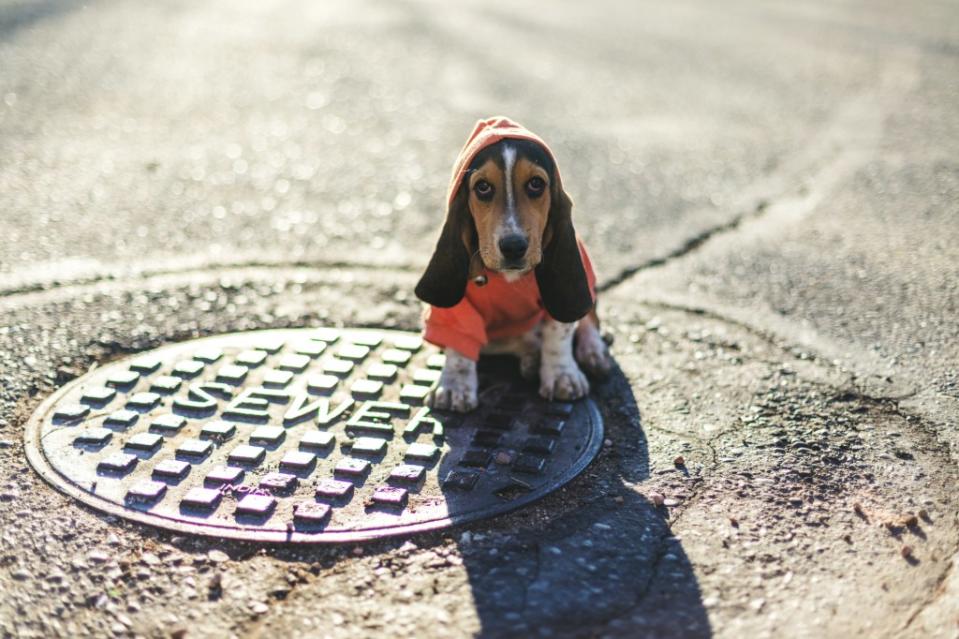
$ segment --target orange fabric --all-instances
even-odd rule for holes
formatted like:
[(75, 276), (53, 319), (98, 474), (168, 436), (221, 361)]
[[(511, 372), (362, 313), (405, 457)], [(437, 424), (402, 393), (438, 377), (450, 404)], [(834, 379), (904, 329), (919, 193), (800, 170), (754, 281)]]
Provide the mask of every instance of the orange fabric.
[[(465, 296), (459, 303), (450, 308), (429, 306), (424, 313), (424, 337), (428, 342), (444, 348), (451, 348), (470, 359), (477, 360), (483, 346), (492, 340), (522, 335), (544, 318), (546, 313), (539, 295), (539, 289), (533, 271), (510, 283), (500, 273), (484, 270), (489, 280), (485, 286), (478, 286), (471, 280), (467, 285)], [(584, 245), (580, 239), (578, 245), (586, 272), (591, 294), (595, 300), (596, 277), (588, 254)]]
[[(444, 348), (451, 348), (473, 360), (477, 360), (482, 347), (492, 340), (522, 335), (543, 319), (546, 313), (541, 300), (533, 271), (510, 283), (501, 274), (484, 269), (489, 282), (484, 286), (478, 286), (472, 281), (468, 282), (464, 298), (456, 305), (450, 308), (428, 307), (424, 314), (424, 338), (429, 342)], [(494, 117), (478, 122), (454, 164), (447, 200), (448, 205), (452, 202), (457, 188), (474, 157), (483, 149), (504, 139), (523, 139), (537, 143), (552, 157), (552, 153), (542, 139), (517, 123), (504, 117)], [(596, 278), (589, 256), (582, 241), (578, 240), (579, 251), (586, 271), (590, 291), (594, 299)]]
[(505, 117), (498, 116), (478, 121), (454, 164), (454, 168), (447, 194), (447, 206), (452, 203), (458, 186), (475, 156), (483, 149), (505, 139), (520, 139), (534, 142), (541, 146), (554, 161), (557, 178), (559, 177), (559, 171), (551, 150), (541, 138), (521, 125)]

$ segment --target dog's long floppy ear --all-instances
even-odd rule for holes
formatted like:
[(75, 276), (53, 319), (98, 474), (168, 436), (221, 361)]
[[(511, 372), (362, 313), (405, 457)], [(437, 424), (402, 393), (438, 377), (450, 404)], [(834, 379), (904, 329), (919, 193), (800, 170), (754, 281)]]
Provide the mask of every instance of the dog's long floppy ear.
[(469, 276), (471, 256), (477, 241), (475, 228), (468, 207), (468, 189), (462, 184), (449, 207), (444, 225), (429, 264), (415, 288), (415, 293), (419, 299), (433, 306), (448, 308), (456, 305), (464, 296)]
[(552, 318), (561, 322), (574, 322), (586, 315), (594, 304), (589, 288), (586, 271), (581, 258), (571, 217), (572, 201), (563, 189), (557, 174), (555, 180), (548, 220), (544, 234), (544, 244), (542, 260), (535, 270), (536, 277), (544, 307)]

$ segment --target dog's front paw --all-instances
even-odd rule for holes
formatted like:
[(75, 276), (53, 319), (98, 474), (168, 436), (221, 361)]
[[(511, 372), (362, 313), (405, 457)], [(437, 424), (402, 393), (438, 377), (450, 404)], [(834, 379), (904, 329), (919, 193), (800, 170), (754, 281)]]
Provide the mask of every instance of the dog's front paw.
[(449, 410), (464, 413), (474, 410), (478, 405), (477, 389), (471, 387), (441, 384), (431, 392), (427, 399), (428, 405), (432, 408), (440, 410)]
[(445, 349), (446, 361), (436, 388), (427, 397), (427, 404), (432, 408), (440, 410), (448, 410), (464, 413), (474, 410), (478, 405), (478, 379), (476, 369), (476, 363), (452, 349)]
[(540, 370), (540, 382), (539, 395), (548, 400), (577, 400), (589, 393), (589, 381), (574, 361), (567, 364), (551, 366), (545, 363)]

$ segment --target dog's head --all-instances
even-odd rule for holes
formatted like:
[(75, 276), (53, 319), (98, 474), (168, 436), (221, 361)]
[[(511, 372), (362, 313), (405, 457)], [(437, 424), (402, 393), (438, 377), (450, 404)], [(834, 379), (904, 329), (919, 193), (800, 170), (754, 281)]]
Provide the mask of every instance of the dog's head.
[(539, 143), (526, 139), (506, 138), (483, 148), (471, 159), (467, 168), (454, 184), (444, 227), (428, 266), (416, 288), (416, 294), (421, 300), (438, 307), (453, 307), (463, 298), (470, 275), (478, 275), (483, 267), (512, 279), (534, 270), (543, 303), (550, 316), (560, 321), (571, 322), (584, 316), (593, 305), (571, 218), (572, 202), (564, 190), (552, 155)]

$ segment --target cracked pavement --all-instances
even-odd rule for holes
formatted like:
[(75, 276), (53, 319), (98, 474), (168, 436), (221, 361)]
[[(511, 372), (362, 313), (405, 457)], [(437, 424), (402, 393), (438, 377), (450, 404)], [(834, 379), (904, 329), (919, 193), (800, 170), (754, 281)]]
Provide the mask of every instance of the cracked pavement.
[[(551, 4), (549, 9), (505, 3), (358, 2), (354, 3), (0, 1), (0, 478), (0, 636), (322, 637), (959, 636), (959, 466), (959, 284), (959, 57), (959, 15), (951, 3), (637, 3)], [(420, 307), (411, 290), (436, 233), (449, 165), (474, 119), (496, 111), (516, 117), (551, 141), (576, 204), (575, 218), (600, 271), (603, 326), (613, 335), (617, 374), (594, 388), (609, 438), (595, 463), (567, 487), (516, 513), (442, 532), (348, 547), (306, 548), (215, 542), (134, 526), (79, 506), (45, 484), (25, 463), (22, 426), (38, 403), (66, 381), (125, 354), (203, 335), (258, 328), (333, 325), (418, 329)]]

